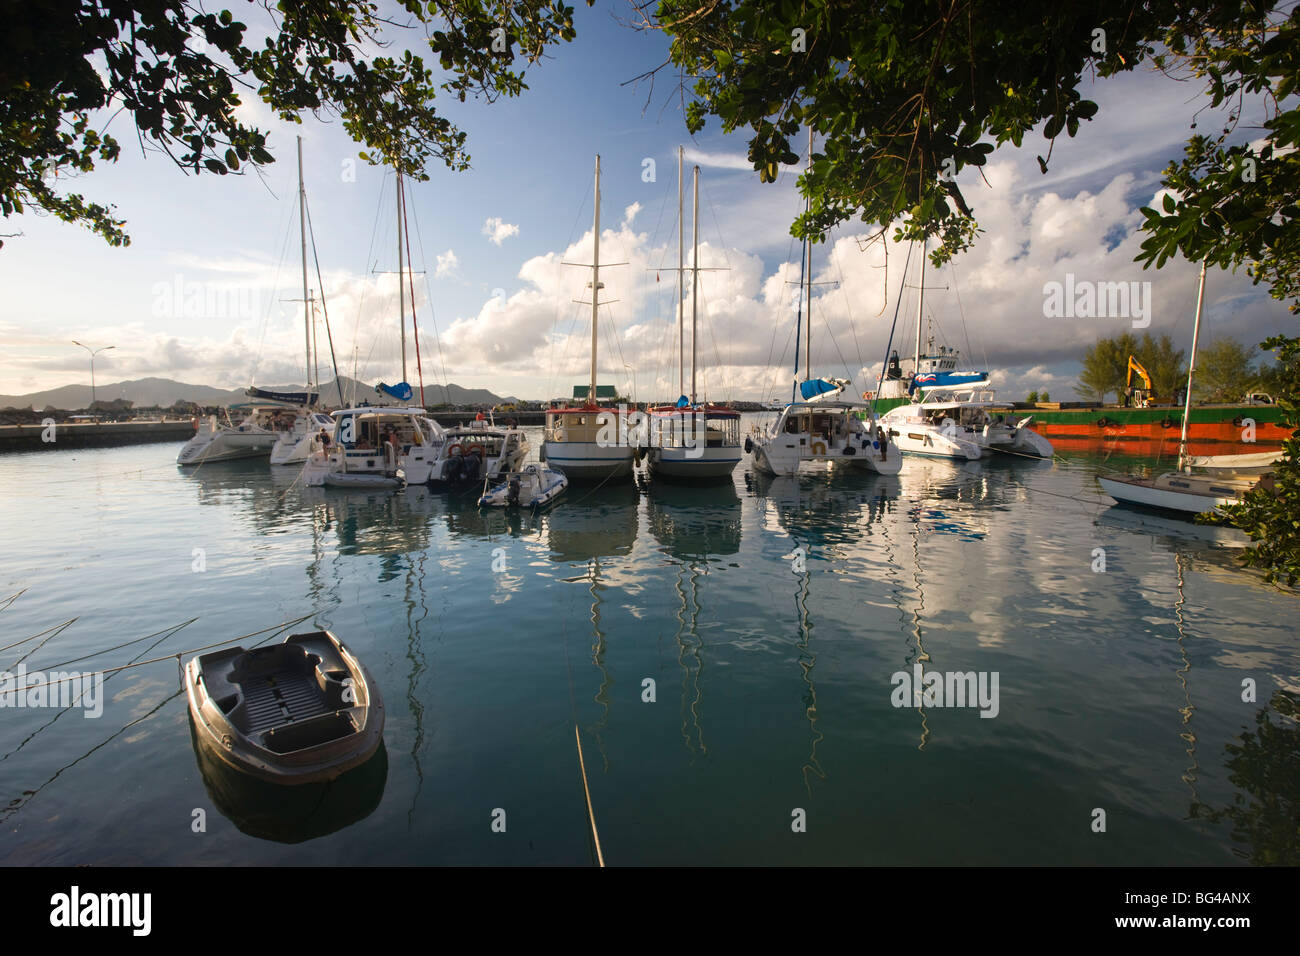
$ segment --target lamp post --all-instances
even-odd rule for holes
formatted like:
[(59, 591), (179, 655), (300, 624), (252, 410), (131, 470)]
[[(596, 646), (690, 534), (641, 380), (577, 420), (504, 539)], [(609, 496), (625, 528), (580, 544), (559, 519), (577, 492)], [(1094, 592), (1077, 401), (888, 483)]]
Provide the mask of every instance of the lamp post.
[(87, 350), (90, 354), (90, 366), (92, 381), (92, 403), (91, 401), (92, 410), (95, 402), (94, 356), (99, 352), (115, 348), (115, 346), (108, 346), (93, 350), (88, 346), (74, 340), (73, 343)]

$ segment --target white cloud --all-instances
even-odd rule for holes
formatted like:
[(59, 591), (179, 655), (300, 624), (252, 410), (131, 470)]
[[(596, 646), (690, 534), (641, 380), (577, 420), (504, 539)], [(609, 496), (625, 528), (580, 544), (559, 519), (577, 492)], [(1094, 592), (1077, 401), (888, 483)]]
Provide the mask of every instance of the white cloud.
[(489, 217), (485, 222), (482, 230), (492, 243), (500, 246), (506, 238), (518, 234), (519, 226), (505, 222), (501, 217)]
[(685, 148), (683, 155), (686, 163), (709, 167), (739, 170), (753, 171), (753, 163), (742, 154), (720, 153), (707, 153), (694, 148)]
[(641, 202), (634, 202), (625, 208), (623, 222), (624, 227), (630, 227), (638, 213), (642, 210)]
[(446, 276), (454, 274), (459, 264), (459, 259), (451, 248), (444, 253), (436, 254), (436, 261), (435, 278), (442, 278)]

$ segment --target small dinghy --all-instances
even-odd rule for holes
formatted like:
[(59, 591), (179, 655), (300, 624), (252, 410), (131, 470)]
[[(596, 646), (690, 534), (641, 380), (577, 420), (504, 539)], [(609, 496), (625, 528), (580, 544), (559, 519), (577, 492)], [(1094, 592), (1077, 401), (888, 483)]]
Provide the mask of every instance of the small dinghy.
[(480, 507), (514, 507), (541, 508), (551, 503), (568, 487), (568, 477), (558, 469), (539, 464), (529, 464), (522, 471), (510, 473), (505, 480), (481, 496), (478, 503)]
[(304, 784), (332, 780), (371, 757), (382, 742), (384, 713), (379, 691), (358, 659), (329, 631), (289, 636), (284, 643), (250, 650), (240, 647), (199, 655), (186, 665), (185, 678), (190, 710), (199, 743), (236, 770), (279, 784)]
[(405, 487), (406, 483), (404, 475), (400, 469), (395, 475), (388, 475), (381, 473), (354, 472), (348, 473), (327, 472), (323, 478), (324, 484), (334, 487), (358, 489), (369, 489), (373, 488), (388, 489), (397, 489)]

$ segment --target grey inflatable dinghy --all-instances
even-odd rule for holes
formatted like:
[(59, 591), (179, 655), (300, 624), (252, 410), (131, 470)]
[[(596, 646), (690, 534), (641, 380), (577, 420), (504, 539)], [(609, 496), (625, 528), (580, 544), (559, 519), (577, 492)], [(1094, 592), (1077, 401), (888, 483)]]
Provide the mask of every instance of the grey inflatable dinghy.
[(380, 692), (359, 660), (329, 631), (289, 636), (284, 643), (250, 650), (240, 647), (201, 654), (185, 666), (186, 688), (198, 742), (236, 770), (280, 784), (303, 784), (331, 780), (371, 758), (382, 741), (384, 713)]

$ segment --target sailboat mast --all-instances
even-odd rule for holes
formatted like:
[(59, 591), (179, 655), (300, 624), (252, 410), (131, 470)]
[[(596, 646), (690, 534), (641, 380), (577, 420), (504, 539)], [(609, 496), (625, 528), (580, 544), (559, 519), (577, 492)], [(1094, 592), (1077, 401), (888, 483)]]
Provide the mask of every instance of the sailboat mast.
[(600, 155), (596, 155), (594, 196), (595, 202), (593, 239), (594, 245), (592, 272), (591, 362), (590, 375), (590, 387), (588, 399), (593, 405), (596, 401), (597, 375), (598, 302), (600, 285), (599, 278), (600, 216)]
[(922, 243), (922, 254), (920, 258), (920, 276), (917, 319), (916, 340), (914, 357), (913, 376), (919, 374), (919, 359), (920, 359), (923, 312), (924, 284), (926, 245), (924, 237)]
[[(811, 306), (812, 275), (811, 271), (812, 245), (811, 238), (805, 242), (807, 258), (805, 274), (807, 278), (806, 294), (807, 298), (807, 320), (806, 353), (806, 365), (805, 380), (811, 381), (811, 329), (812, 325)], [(810, 173), (811, 165), (813, 138), (813, 132), (810, 125), (808, 132), (808, 148), (807, 169)], [(810, 196), (806, 201), (806, 213), (810, 212)]]
[(305, 211), (305, 189), (303, 180), (302, 137), (297, 136), (297, 150), (299, 189), (300, 224), (303, 296), (305, 314), (304, 319), (306, 375), (307, 374), (306, 390), (309, 395), (313, 386), (312, 369), (312, 316), (311, 305), (309, 300)]
[(679, 395), (684, 393), (684, 357), (685, 353), (683, 292), (684, 278), (683, 268), (684, 226), (683, 182), (683, 147), (679, 146), (678, 157), (678, 211), (679, 229), (677, 287), (677, 306), (679, 326)]
[(395, 169), (396, 175), (398, 262), (399, 312), (399, 322), (401, 338), (401, 382), (406, 382), (407, 376), (406, 340), (404, 315), (405, 311), (405, 289), (403, 283), (403, 239), (402, 222), (403, 200), (403, 184), (400, 169)]
[(698, 212), (700, 167), (696, 165), (693, 169), (693, 224), (692, 291), (692, 379), (690, 399), (693, 406), (697, 400), (697, 326), (698, 304)]
[(1190, 413), (1192, 398), (1192, 388), (1197, 356), (1199, 333), (1202, 315), (1207, 262), (1203, 258), (1200, 270), (1196, 313), (1194, 327), (1192, 347), (1189, 365), (1188, 378), (1179, 447), (1179, 467), (1181, 471), (1185, 462)]

